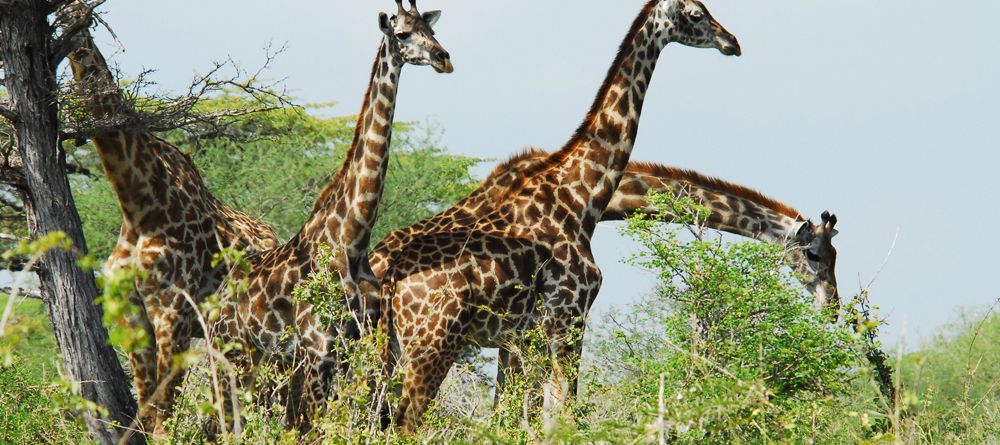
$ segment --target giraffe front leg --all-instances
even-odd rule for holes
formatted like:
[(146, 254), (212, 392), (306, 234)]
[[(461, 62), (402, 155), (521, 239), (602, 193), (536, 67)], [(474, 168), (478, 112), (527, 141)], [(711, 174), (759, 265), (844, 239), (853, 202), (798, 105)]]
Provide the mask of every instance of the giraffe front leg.
[(584, 325), (581, 317), (560, 317), (555, 320), (573, 319), (575, 321), (568, 326), (556, 321), (545, 328), (549, 335), (551, 358), (551, 367), (548, 380), (544, 388), (543, 419), (546, 429), (550, 429), (555, 426), (555, 420), (563, 415), (567, 403), (575, 400), (577, 393), (580, 365), (582, 353), (582, 340)]
[(523, 372), (522, 365), (518, 357), (507, 348), (501, 347), (498, 351), (498, 359), (494, 401), (494, 410), (498, 409), (501, 405), (502, 399), (506, 394), (509, 389), (508, 384), (510, 378), (514, 377)]
[(295, 404), (290, 406), (289, 413), (294, 407), (295, 414), (294, 418), (290, 418), (291, 422), (290, 426), (296, 427), (302, 434), (312, 429), (312, 419), (323, 412), (331, 392), (331, 385), (338, 368), (335, 357), (328, 357), (327, 360), (317, 359), (312, 360), (305, 368), (299, 371), (303, 373), (303, 378), (291, 386), (291, 393), (297, 397), (289, 400)]

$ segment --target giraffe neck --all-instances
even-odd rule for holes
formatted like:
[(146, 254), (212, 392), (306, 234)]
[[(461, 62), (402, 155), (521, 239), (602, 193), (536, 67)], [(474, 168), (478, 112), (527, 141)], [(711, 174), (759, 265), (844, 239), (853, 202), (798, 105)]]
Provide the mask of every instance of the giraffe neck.
[(692, 171), (647, 164), (630, 164), (614, 196), (602, 216), (602, 221), (620, 220), (636, 213), (654, 213), (645, 199), (650, 191), (688, 196), (708, 207), (711, 213), (705, 223), (709, 228), (773, 243), (787, 243), (795, 234), (805, 219), (799, 212), (784, 204), (751, 189), (697, 173)]
[(98, 121), (119, 120), (125, 118), (132, 110), (126, 103), (114, 76), (109, 68), (105, 59), (97, 47), (91, 34), (85, 30), (79, 36), (79, 46), (68, 57), (75, 82), (85, 96), (83, 107), (93, 120)]
[(550, 158), (549, 163), (554, 166), (545, 173), (555, 178), (561, 188), (570, 189), (563, 196), (572, 196), (577, 202), (569, 204), (579, 211), (585, 233), (591, 233), (615, 190), (628, 163), (638, 130), (642, 107), (660, 53), (671, 40), (672, 30), (666, 27), (660, 2), (649, 2), (636, 19), (621, 45), (619, 52), (607, 75), (588, 114), (570, 141)]
[(373, 66), (371, 79), (358, 120), (353, 141), (343, 165), (336, 176), (317, 199), (310, 217), (297, 239), (311, 249), (320, 244), (326, 244), (336, 249), (343, 249), (350, 258), (362, 257), (366, 254), (383, 189), (388, 160), (399, 79), (404, 62), (388, 39), (383, 39)]
[[(133, 111), (127, 104), (105, 59), (88, 31), (82, 31), (79, 37), (78, 47), (68, 55), (72, 72), (78, 88), (83, 96), (83, 108), (95, 127), (105, 129), (94, 131), (90, 136), (103, 165), (105, 173), (120, 204), (126, 224), (135, 225), (144, 220), (152, 221), (157, 218), (144, 218), (151, 207), (154, 192), (165, 187), (161, 175), (152, 174), (158, 166), (149, 144), (168, 144), (143, 132), (134, 131), (106, 130), (124, 125)], [(178, 151), (175, 155), (179, 158), (172, 168), (182, 170), (193, 167), (188, 159)], [(142, 224), (148, 227), (152, 224)]]

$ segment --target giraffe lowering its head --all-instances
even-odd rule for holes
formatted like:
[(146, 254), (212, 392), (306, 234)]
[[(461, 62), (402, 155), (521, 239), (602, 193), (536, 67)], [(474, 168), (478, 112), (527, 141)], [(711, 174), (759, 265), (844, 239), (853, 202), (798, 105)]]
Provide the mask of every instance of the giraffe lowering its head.
[[(825, 211), (821, 216), (821, 221), (818, 225), (808, 221), (804, 222), (791, 240), (791, 248), (789, 252), (794, 269), (805, 280), (804, 284), (811, 293), (816, 296), (816, 305), (820, 307), (833, 308), (840, 308), (840, 299), (835, 272), (837, 252), (831, 241), (839, 232), (835, 227), (838, 221), (837, 216)], [(836, 322), (838, 315), (838, 311), (832, 311), (831, 318)]]
[[(432, 66), (437, 72), (448, 73), (454, 70), (449, 54), (436, 39), (432, 27), (441, 15), (438, 11), (420, 13), (412, 0), (408, 11), (399, 0), (397, 15), (379, 14), (378, 25), (384, 36), (373, 65), (371, 78), (359, 116), (353, 141), (341, 169), (317, 198), (310, 216), (298, 234), (281, 246), (246, 258), (247, 268), (235, 267), (229, 277), (230, 283), (245, 282), (247, 286), (231, 289), (224, 284), (221, 292), (228, 300), (212, 333), (224, 341), (245, 344), (253, 359), (259, 358), (281, 367), (295, 366), (295, 372), (301, 374), (288, 389), (289, 422), (308, 429), (310, 413), (325, 400), (332, 377), (342, 362), (337, 355), (340, 336), (355, 337), (374, 324), (379, 315), (379, 285), (368, 261), (368, 250), (388, 165), (395, 106), (402, 68), (407, 64)], [(349, 322), (325, 325), (310, 303), (294, 297), (295, 286), (320, 268), (319, 257), (325, 245), (333, 255), (326, 267), (337, 276), (345, 294), (343, 304), (355, 317)], [(231, 359), (238, 363), (247, 361), (242, 351), (232, 351)]]

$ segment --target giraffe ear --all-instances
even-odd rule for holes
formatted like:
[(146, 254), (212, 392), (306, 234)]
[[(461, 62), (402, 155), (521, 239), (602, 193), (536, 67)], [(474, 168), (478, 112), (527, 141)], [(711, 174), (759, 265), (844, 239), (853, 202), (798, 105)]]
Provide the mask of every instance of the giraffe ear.
[(389, 35), (393, 35), (393, 28), (388, 15), (384, 12), (380, 12), (378, 20), (380, 29), (384, 34)]
[(441, 14), (441, 10), (432, 10), (434, 11), (429, 11), (422, 13), (422, 18), (427, 25), (433, 27), (437, 23), (440, 18)]
[(795, 237), (800, 240), (804, 240), (808, 238), (812, 231), (813, 227), (813, 223), (807, 220), (802, 222), (796, 233)]

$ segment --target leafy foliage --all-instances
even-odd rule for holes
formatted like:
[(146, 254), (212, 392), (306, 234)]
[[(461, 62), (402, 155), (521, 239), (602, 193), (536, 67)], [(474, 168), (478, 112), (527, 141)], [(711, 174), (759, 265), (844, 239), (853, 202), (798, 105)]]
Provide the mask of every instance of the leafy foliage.
[(656, 272), (660, 280), (656, 295), (638, 304), (625, 314), (612, 315), (598, 342), (598, 362), (617, 372), (610, 380), (635, 409), (635, 422), (654, 414), (663, 420), (663, 433), (683, 443), (762, 441), (787, 438), (813, 427), (815, 415), (836, 405), (836, 396), (848, 390), (853, 379), (852, 367), (857, 361), (855, 340), (847, 331), (826, 325), (824, 316), (810, 307), (809, 299), (782, 268), (784, 251), (771, 244), (748, 242), (728, 245), (720, 243), (698, 225), (707, 215), (707, 210), (685, 197), (654, 195), (648, 198), (659, 214), (690, 225), (694, 240), (683, 242), (678, 228), (667, 228), (663, 217), (635, 216), (623, 230), (638, 241), (643, 249), (629, 261)]
[[(300, 109), (283, 109), (245, 116), (228, 126), (224, 134), (189, 134), (179, 130), (165, 136), (191, 155), (210, 190), (225, 203), (269, 223), (284, 240), (296, 233), (308, 217), (315, 199), (340, 168), (353, 137), (355, 117), (320, 117), (332, 104), (319, 104)], [(438, 131), (431, 126), (408, 123), (395, 123), (390, 165), (379, 217), (372, 240), (377, 241), (390, 231), (416, 222), (455, 202), (470, 192), (478, 184), (468, 171), (479, 159), (450, 155), (437, 146)], [(103, 177), (75, 178), (74, 191), (91, 251), (99, 258), (107, 257), (116, 242), (121, 220), (119, 208), (109, 185)], [(235, 94), (204, 101), (202, 105), (207, 113), (219, 108), (240, 106), (249, 99)], [(95, 171), (102, 171), (90, 145), (74, 150), (75, 158)]]

